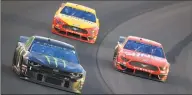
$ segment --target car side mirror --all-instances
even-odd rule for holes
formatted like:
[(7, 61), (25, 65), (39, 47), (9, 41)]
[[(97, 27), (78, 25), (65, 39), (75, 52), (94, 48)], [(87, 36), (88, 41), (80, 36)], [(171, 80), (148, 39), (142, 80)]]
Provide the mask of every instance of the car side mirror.
[(124, 43), (125, 39), (127, 38), (123, 36), (120, 36), (118, 42), (116, 43), (120, 44)]

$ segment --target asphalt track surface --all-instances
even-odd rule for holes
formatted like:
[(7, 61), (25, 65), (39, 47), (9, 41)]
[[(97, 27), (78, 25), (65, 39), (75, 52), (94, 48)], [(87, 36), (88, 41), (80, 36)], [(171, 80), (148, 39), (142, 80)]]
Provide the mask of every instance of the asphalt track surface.
[[(100, 1), (70, 1), (85, 5), (96, 9), (101, 24), (99, 36), (96, 45), (88, 44), (55, 35), (50, 32), (53, 15), (58, 8), (62, 1), (2, 1), (2, 9), (1, 13), (2, 17), (2, 36), (1, 40), (2, 52), (2, 58), (1, 71), (2, 69), (1, 80), (2, 88), (1, 90), (3, 94), (67, 94), (68, 92), (63, 91), (39, 85), (22, 80), (16, 77), (16, 75), (12, 72), (10, 67), (14, 49), (18, 39), (22, 35), (28, 36), (37, 35), (49, 37), (69, 43), (76, 46), (81, 62), (81, 63), (87, 72), (87, 76), (83, 91), (84, 94), (95, 94), (118, 93), (191, 93), (192, 86), (192, 76), (190, 68), (190, 60), (192, 52), (190, 42), (192, 38), (191, 27), (190, 27), (192, 19), (191, 18), (192, 9), (189, 2), (179, 5), (174, 5), (179, 2), (169, 1), (165, 2), (161, 1)], [(119, 35), (131, 35), (140, 36), (159, 41), (164, 45), (168, 60), (172, 63), (170, 76), (168, 82), (164, 84), (157, 82), (127, 75), (117, 72), (111, 68), (112, 51), (115, 45)], [(162, 7), (166, 8), (173, 5), (173, 8), (163, 10)]]
[[(116, 93), (121, 94), (125, 93), (129, 93), (134, 94), (134, 93), (145, 94), (177, 94), (192, 93), (191, 88), (192, 90), (192, 74), (190, 74), (191, 66), (192, 66), (190, 57), (192, 57), (191, 54), (192, 48), (190, 42), (192, 39), (192, 27), (191, 29), (192, 21), (192, 2), (185, 2), (183, 3), (175, 4), (171, 6), (167, 6), (163, 8), (156, 10), (147, 13), (134, 18), (122, 24), (117, 27), (111, 32), (106, 36), (101, 45), (98, 52), (98, 61), (100, 68), (99, 68), (102, 73), (102, 75), (111, 89)], [(167, 57), (167, 58), (171, 65), (170, 73), (168, 79), (167, 83), (162, 83), (141, 78), (135, 77), (118, 72), (113, 69), (112, 64), (112, 59), (113, 55), (114, 47), (117, 43), (119, 36), (126, 36), (131, 35), (138, 36), (154, 40), (160, 42), (164, 47)]]

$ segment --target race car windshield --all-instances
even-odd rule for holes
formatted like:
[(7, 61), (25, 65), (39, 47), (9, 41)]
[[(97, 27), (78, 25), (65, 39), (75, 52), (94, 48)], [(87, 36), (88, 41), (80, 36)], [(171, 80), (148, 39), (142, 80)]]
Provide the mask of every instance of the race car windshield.
[(30, 52), (33, 52), (42, 54), (54, 57), (60, 59), (64, 60), (68, 62), (78, 64), (79, 62), (77, 57), (75, 51), (67, 48), (54, 45), (53, 45), (50, 43), (42, 42), (38, 41), (34, 41), (31, 47)]
[(95, 15), (89, 12), (88, 12), (74, 8), (66, 6), (62, 9), (61, 14), (63, 14), (76, 17), (86, 20), (93, 22), (96, 22), (96, 18)]
[(138, 52), (142, 52), (143, 53), (148, 54), (159, 57), (164, 58), (165, 58), (164, 53), (162, 48), (160, 47), (155, 46), (143, 43), (131, 40), (128, 40), (124, 47), (124, 49), (133, 50)]

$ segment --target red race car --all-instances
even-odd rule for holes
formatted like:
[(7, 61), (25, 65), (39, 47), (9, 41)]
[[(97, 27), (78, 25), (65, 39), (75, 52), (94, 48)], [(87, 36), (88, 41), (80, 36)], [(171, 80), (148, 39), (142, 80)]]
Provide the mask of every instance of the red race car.
[(52, 33), (57, 34), (64, 37), (68, 37), (77, 40), (89, 43), (95, 43), (99, 32), (99, 20), (96, 15), (96, 11), (93, 9), (82, 5), (66, 2), (68, 3), (63, 3), (59, 9), (57, 11), (54, 17), (52, 25)]
[(143, 77), (164, 82), (168, 79), (167, 78), (169, 71), (170, 65), (167, 60), (162, 46), (160, 43), (147, 39), (139, 37), (134, 36), (130, 36), (126, 37), (120, 36), (117, 46), (115, 48), (113, 59), (113, 65), (117, 70), (134, 75)]

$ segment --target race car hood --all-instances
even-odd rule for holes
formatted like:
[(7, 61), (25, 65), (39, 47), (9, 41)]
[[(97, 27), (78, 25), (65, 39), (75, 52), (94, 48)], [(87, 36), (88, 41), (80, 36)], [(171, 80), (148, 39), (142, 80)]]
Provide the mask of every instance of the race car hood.
[(165, 66), (167, 64), (167, 60), (164, 58), (162, 58), (150, 55), (138, 52), (124, 49), (123, 51), (127, 59), (129, 59), (133, 61), (144, 62), (142, 63), (150, 64), (156, 66)]
[(58, 69), (62, 71), (64, 71), (72, 73), (82, 73), (84, 71), (83, 67), (79, 64), (70, 63), (64, 60), (56, 58), (49, 56), (44, 55), (36, 53), (30, 53), (28, 56), (29, 60), (40, 64), (51, 68)]
[(62, 14), (57, 15), (59, 16), (61, 20), (62, 20), (69, 25), (75, 26), (83, 29), (86, 28), (93, 28), (97, 27), (97, 24), (96, 23), (81, 19), (82, 18), (73, 17), (75, 16), (70, 16)]

